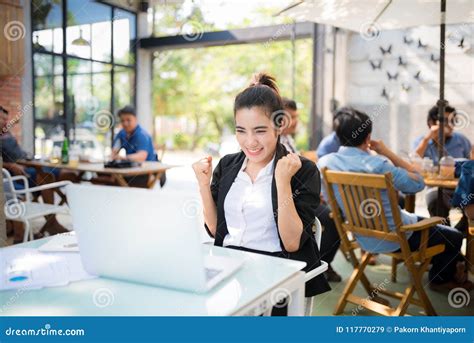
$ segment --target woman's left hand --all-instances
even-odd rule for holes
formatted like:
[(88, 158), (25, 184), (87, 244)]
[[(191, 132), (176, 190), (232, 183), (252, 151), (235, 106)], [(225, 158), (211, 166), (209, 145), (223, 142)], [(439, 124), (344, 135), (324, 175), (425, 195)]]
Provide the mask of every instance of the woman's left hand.
[(301, 168), (302, 164), (298, 154), (294, 153), (289, 153), (289, 154), (281, 158), (277, 163), (275, 171), (275, 177), (276, 181), (280, 182), (290, 182), (292, 177), (296, 174), (297, 171)]

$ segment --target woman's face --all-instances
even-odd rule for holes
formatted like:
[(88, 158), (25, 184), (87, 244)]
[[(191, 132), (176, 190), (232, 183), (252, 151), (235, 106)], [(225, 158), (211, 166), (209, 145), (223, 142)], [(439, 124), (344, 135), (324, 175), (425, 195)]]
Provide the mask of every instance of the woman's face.
[(251, 108), (243, 108), (238, 110), (235, 115), (236, 129), (236, 135), (238, 143), (248, 159), (253, 163), (268, 163), (274, 155), (278, 138), (279, 131), (276, 130), (272, 121), (262, 108), (258, 107), (253, 107)]

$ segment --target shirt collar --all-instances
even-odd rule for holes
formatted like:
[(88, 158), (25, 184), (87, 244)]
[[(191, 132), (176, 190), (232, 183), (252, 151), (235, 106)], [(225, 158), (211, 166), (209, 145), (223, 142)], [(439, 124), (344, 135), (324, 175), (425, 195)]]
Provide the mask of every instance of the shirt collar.
[(364, 151), (363, 150), (356, 147), (346, 146), (340, 146), (337, 152), (346, 155), (368, 155), (368, 152)]
[(130, 135), (129, 135), (124, 131), (125, 132), (125, 136), (130, 138), (132, 137), (141, 130), (141, 128), (139, 124), (138, 123), (135, 129), (134, 129)]
[[(274, 166), (275, 154), (274, 154), (271, 160), (264, 168), (260, 170), (258, 174), (257, 179), (263, 176), (273, 175)], [(245, 173), (244, 172), (248, 162), (248, 158), (246, 156), (245, 159), (241, 167), (239, 172)]]

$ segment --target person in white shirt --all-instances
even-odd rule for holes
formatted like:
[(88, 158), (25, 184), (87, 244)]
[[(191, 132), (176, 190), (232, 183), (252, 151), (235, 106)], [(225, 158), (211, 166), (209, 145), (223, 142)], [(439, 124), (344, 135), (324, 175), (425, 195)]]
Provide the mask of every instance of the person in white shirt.
[[(282, 103), (274, 78), (264, 73), (255, 75), (251, 84), (236, 96), (234, 107), (236, 137), (242, 151), (238, 153), (224, 156), (212, 173), (212, 157), (208, 156), (192, 164), (198, 182), (203, 205), (206, 231), (214, 238), (214, 245), (307, 262), (304, 271), (309, 271), (321, 265), (319, 253), (312, 230), (320, 193), (320, 175), (315, 163), (293, 153), (289, 153), (280, 142)], [(311, 308), (311, 297), (329, 290), (329, 285), (323, 275), (319, 275), (306, 283), (307, 308)], [(272, 312), (276, 315), (284, 315), (287, 308), (277, 307)]]
[(284, 145), (288, 151), (294, 153), (298, 153), (297, 147), (293, 137), (296, 133), (296, 130), (298, 125), (299, 115), (296, 102), (294, 100), (284, 97), (282, 98), (285, 118), (284, 125), (280, 138), (280, 143)]
[[(334, 221), (331, 217), (329, 207), (322, 201), (317, 210), (317, 216), (321, 223), (323, 230), (321, 240), (320, 252), (322, 260), (328, 263), (328, 269), (324, 274), (326, 278), (329, 282), (341, 282), (342, 278), (333, 268), (331, 263), (332, 263), (340, 246), (340, 238)], [(280, 141), (289, 152), (299, 153), (293, 138), (299, 123), (299, 115), (297, 105), (295, 100), (284, 97), (282, 97), (285, 118), (281, 122), (286, 126), (282, 129), (282, 133), (280, 137)]]

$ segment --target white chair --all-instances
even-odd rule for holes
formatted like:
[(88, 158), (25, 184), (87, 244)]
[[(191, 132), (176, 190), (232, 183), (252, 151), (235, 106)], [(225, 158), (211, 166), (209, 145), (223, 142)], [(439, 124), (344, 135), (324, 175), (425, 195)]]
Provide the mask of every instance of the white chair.
[[(320, 266), (306, 273), (305, 278), (305, 283), (317, 276), (323, 273), (328, 270), (328, 263), (322, 260), (320, 261), (321, 265)], [(320, 250), (321, 241), (322, 233), (322, 226), (317, 216), (313, 225), (313, 231), (315, 236), (315, 240), (317, 244), (318, 250)], [(311, 316), (312, 312), (313, 302), (313, 298), (305, 298), (305, 316)]]
[[(321, 260), (321, 265), (318, 267), (306, 273), (305, 278), (305, 282), (307, 282), (317, 276), (326, 271), (327, 271), (328, 267), (328, 263), (324, 261)], [(319, 250), (320, 248), (322, 233), (322, 226), (318, 218), (316, 216), (314, 224), (313, 229), (315, 235), (315, 239)]]
[[(56, 182), (31, 188), (29, 187), (27, 178), (23, 175), (13, 176), (6, 169), (2, 168), (3, 183), (5, 198), (4, 212), (7, 220), (18, 221), (24, 223), (24, 243), (29, 239), (33, 241), (33, 233), (30, 222), (35, 219), (53, 214), (64, 213), (68, 211), (67, 205), (59, 205), (36, 202), (32, 202), (32, 193), (61, 187), (72, 183), (69, 181), (64, 181)], [(14, 186), (14, 181), (21, 181), (25, 188), (17, 191)]]
[[(321, 265), (318, 267), (310, 271), (305, 274), (305, 283), (328, 270), (328, 263), (321, 260)], [(315, 221), (313, 225), (313, 230), (316, 243), (319, 250), (320, 248), (322, 233), (322, 226), (318, 218), (316, 216)], [(305, 298), (305, 316), (311, 316), (313, 303), (313, 298)], [(270, 316), (272, 311), (272, 306), (263, 314), (266, 316)]]

